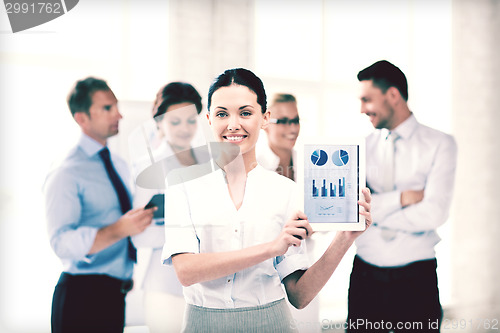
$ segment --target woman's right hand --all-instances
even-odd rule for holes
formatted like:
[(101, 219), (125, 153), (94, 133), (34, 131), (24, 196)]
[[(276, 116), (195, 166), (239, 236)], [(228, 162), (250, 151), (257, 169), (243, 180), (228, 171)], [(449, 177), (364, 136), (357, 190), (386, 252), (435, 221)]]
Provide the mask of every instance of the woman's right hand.
[(272, 257), (280, 256), (285, 254), (290, 246), (300, 246), (301, 241), (311, 236), (313, 232), (312, 228), (307, 219), (307, 216), (303, 212), (299, 211), (285, 224), (279, 236), (275, 240), (270, 243), (270, 250)]

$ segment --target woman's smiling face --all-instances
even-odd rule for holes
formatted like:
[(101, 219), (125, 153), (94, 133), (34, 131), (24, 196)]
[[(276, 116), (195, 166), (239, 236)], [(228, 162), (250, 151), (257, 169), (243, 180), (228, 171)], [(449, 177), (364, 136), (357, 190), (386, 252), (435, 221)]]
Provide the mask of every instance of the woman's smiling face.
[(241, 85), (233, 84), (231, 85), (217, 89), (213, 94), (211, 100), (211, 108), (207, 117), (217, 140), (223, 142), (229, 142), (238, 145), (242, 154), (253, 152), (259, 135), (260, 129), (267, 126), (269, 119), (269, 112), (262, 113), (262, 109), (257, 100), (257, 95), (247, 87)]
[(163, 116), (163, 119), (159, 122), (159, 126), (164, 134), (168, 142), (177, 149), (189, 149), (191, 145), (191, 142), (197, 130), (197, 118), (198, 114), (195, 105), (190, 103), (180, 103), (178, 104), (171, 105)]

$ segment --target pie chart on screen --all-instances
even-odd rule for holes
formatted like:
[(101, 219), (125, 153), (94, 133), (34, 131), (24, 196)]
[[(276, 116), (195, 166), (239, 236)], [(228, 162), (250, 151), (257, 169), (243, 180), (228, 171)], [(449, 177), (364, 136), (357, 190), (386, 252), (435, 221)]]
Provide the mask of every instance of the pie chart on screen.
[(337, 166), (343, 166), (347, 164), (349, 160), (349, 156), (347, 152), (344, 150), (336, 150), (332, 155), (332, 162)]
[(326, 152), (320, 149), (313, 151), (313, 153), (311, 155), (311, 162), (315, 165), (319, 166), (323, 166), (327, 162), (328, 158), (328, 156)]

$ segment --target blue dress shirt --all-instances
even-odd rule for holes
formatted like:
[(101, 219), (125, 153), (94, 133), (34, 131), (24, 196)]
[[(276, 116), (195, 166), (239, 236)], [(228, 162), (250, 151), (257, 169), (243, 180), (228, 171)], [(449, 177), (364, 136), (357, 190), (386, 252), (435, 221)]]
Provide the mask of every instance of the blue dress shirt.
[[(103, 162), (97, 153), (104, 147), (99, 143), (83, 134), (77, 146), (71, 150), (60, 166), (49, 173), (44, 186), (47, 225), (51, 245), (56, 254), (62, 261), (64, 271), (73, 274), (105, 274), (120, 279), (128, 279), (132, 277), (134, 262), (128, 257), (128, 240), (124, 238), (95, 254), (88, 255), (99, 229), (116, 222), (122, 215), (118, 198), (111, 182), (108, 177)], [(112, 154), (111, 159), (116, 170), (129, 190), (130, 176), (125, 162)]]

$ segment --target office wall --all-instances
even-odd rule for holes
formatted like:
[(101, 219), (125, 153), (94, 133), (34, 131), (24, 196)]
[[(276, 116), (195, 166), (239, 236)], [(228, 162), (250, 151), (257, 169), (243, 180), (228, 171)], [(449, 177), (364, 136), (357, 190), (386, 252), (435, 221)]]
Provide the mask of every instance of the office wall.
[(498, 128), (500, 121), (499, 93), (500, 89), (500, 1), (487, 1), (459, 0), (453, 2), (453, 57), (452, 112), (453, 128), (459, 147), (457, 178), (454, 202), (452, 209), (453, 220), (452, 247), (452, 296), (455, 303), (450, 315), (458, 319), (472, 320), (476, 327), (467, 327), (469, 332), (487, 331), (487, 320), (496, 319), (498, 330), (500, 323), (500, 266), (498, 257), (500, 253), (500, 224), (498, 216), (498, 203), (500, 199), (500, 177), (498, 176), (500, 168), (500, 141)]

